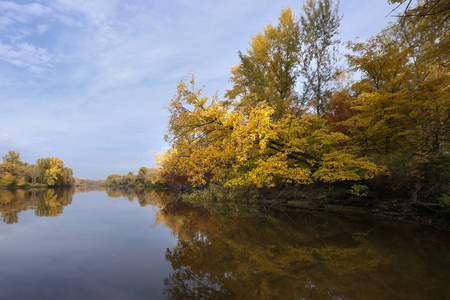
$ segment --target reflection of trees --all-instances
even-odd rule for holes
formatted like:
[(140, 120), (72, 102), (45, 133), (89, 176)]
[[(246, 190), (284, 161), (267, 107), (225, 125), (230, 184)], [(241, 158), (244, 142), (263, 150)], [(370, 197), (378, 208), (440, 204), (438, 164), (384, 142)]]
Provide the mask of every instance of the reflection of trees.
[(39, 200), (37, 207), (35, 212), (37, 216), (52, 216), (52, 217), (60, 215), (63, 211), (63, 207), (64, 207), (72, 203), (72, 199), (74, 192), (72, 189), (47, 189), (41, 194), (42, 196)]
[[(314, 215), (305, 215), (300, 218), (288, 215), (279, 215), (239, 218), (208, 214), (201, 210), (189, 210), (185, 204), (170, 203), (161, 210), (157, 221), (170, 228), (178, 237), (178, 245), (166, 251), (166, 259), (171, 263), (173, 271), (165, 281), (167, 296), (172, 299), (219, 299), (224, 298), (237, 299), (319, 299), (325, 298), (352, 299), (367, 298), (371, 299), (416, 297), (435, 298), (434, 290), (436, 281), (431, 282), (428, 277), (432, 266), (425, 266), (416, 267), (411, 275), (409, 264), (422, 260), (413, 253), (405, 261), (403, 248), (397, 253), (393, 253), (388, 239), (379, 239), (370, 229), (362, 230), (353, 223), (345, 222), (341, 219)], [(447, 270), (442, 276), (442, 283), (449, 274)], [(410, 241), (405, 241), (405, 248), (410, 249)]]
[[(57, 216), (63, 213), (64, 207), (72, 203), (72, 198), (75, 193), (84, 193), (96, 191), (105, 191), (105, 187), (85, 187), (83, 186), (70, 189), (14, 189), (10, 190), (4, 189), (0, 189), (0, 204), (1, 220), (6, 223), (13, 224), (18, 222), (18, 214), (23, 211), (28, 210), (35, 210), (36, 216)], [(137, 199), (140, 206), (152, 205), (160, 208), (165, 204), (173, 201), (175, 195), (167, 191), (148, 190), (142, 189), (114, 188), (107, 187), (106, 191), (109, 197), (113, 197), (117, 198), (122, 197), (126, 198), (131, 202)]]
[(24, 196), (23, 197), (24, 190), (4, 190), (0, 189), (0, 205), (1, 217), (2, 221), (8, 224), (18, 223), (18, 212), (28, 209), (28, 204), (23, 202)]
[[(166, 259), (171, 262), (174, 271), (165, 281), (167, 294), (172, 298), (181, 299), (187, 295), (191, 298), (217, 298), (282, 299), (298, 296), (311, 297), (331, 295), (338, 296), (346, 290), (336, 291), (334, 283), (356, 272), (366, 272), (386, 261), (379, 254), (365, 247), (362, 242), (358, 243), (348, 234), (334, 230), (324, 232), (308, 223), (307, 230), (300, 230), (297, 226), (273, 217), (248, 218), (240, 219), (221, 216), (202, 215), (198, 214), (196, 219), (194, 215), (188, 215), (188, 221), (198, 229), (193, 231), (177, 227), (179, 242), (175, 248), (167, 250)], [(173, 217), (169, 217), (169, 224), (179, 225)]]
[[(450, 243), (448, 237), (432, 231), (425, 231), (408, 224), (406, 228), (389, 226), (373, 222), (353, 222), (337, 217), (314, 214), (297, 215), (285, 213), (253, 217), (235, 217), (211, 214), (204, 210), (176, 201), (178, 195), (165, 191), (138, 189), (115, 189), (107, 188), (108, 195), (136, 201), (142, 206), (153, 205), (156, 209), (155, 226), (159, 224), (170, 229), (178, 239), (178, 245), (166, 251), (166, 259), (171, 265), (173, 270), (164, 281), (166, 296), (171, 299), (303, 299), (450, 299), (450, 291), (446, 285), (450, 274)], [(54, 216), (62, 213), (65, 206), (71, 204), (74, 190), (66, 189), (38, 190), (0, 190), (0, 209), (3, 222), (17, 224), (19, 212), (29, 209), (35, 210), (37, 216)]]
[(70, 189), (45, 189), (39, 190), (33, 189), (27, 190), (19, 189), (17, 190), (0, 190), (0, 208), (2, 221), (9, 224), (18, 223), (18, 214), (19, 212), (31, 209), (35, 210), (35, 214), (38, 216), (58, 216), (63, 212), (63, 208), (68, 205), (71, 204), (74, 191)]
[(105, 188), (108, 196), (114, 198), (118, 198), (123, 197), (127, 199), (132, 203), (136, 198), (140, 206), (145, 206), (150, 205), (158, 207), (162, 207), (162, 205), (169, 203), (175, 200), (176, 195), (172, 192), (167, 190), (151, 190), (142, 188), (114, 187), (108, 186)]
[(105, 189), (108, 196), (108, 197), (115, 198), (119, 198), (121, 197), (128, 198), (131, 203), (133, 200), (136, 196), (135, 190), (133, 188), (121, 187), (116, 187), (106, 186)]
[(79, 186), (74, 186), (73, 189), (74, 190), (74, 194), (81, 193), (97, 192), (101, 192), (105, 190), (106, 189), (102, 186), (97, 186), (91, 185), (93, 186), (85, 185), (81, 185)]

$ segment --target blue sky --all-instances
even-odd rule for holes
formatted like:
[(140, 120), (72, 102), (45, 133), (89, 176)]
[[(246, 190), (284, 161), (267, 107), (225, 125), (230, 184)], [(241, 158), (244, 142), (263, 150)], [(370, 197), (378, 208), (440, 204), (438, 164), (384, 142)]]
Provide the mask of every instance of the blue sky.
[[(198, 84), (206, 84), (206, 93), (211, 94), (218, 89), (223, 91), (229, 88), (230, 67), (238, 63), (238, 51), (245, 51), (252, 35), (261, 31), (265, 24), (276, 23), (282, 7), (291, 7), (297, 16), (301, 13), (302, 1), (242, 0), (208, 1), (204, 0), (169, 0), (165, 1), (147, 0), (36, 0), (32, 1), (0, 1), (0, 156), (6, 154), (8, 150), (20, 151), (22, 161), (33, 163), (40, 157), (59, 157), (80, 178), (103, 179), (112, 173), (125, 174), (132, 170), (136, 173), (140, 166), (154, 167), (154, 158), (149, 151), (158, 152), (167, 145), (163, 140), (168, 114), (164, 108), (175, 93), (177, 83), (186, 73), (194, 73)], [(394, 7), (387, 4), (387, 0), (340, 0), (340, 12), (344, 15), (340, 28), (342, 41), (352, 40), (359, 36), (362, 41), (379, 32), (394, 18), (388, 15)]]

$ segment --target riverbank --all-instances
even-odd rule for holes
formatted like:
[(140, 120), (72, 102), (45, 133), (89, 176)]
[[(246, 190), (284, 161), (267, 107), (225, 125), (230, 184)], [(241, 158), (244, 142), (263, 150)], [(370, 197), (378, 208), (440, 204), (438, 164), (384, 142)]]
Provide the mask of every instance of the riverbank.
[(398, 193), (393, 193), (389, 194), (383, 191), (377, 193), (373, 192), (362, 196), (351, 195), (339, 187), (333, 187), (318, 186), (314, 187), (307, 187), (303, 189), (287, 189), (282, 191), (274, 190), (265, 190), (260, 202), (263, 206), (276, 209), (288, 209), (299, 210), (322, 211), (329, 213), (343, 215), (352, 215), (365, 216), (378, 219), (402, 221), (415, 223), (433, 227), (445, 231), (450, 231), (450, 212), (436, 203), (415, 201), (407, 197), (403, 197)]
[(224, 214), (240, 214), (260, 210), (277, 210), (281, 209), (313, 211), (324, 211), (332, 214), (365, 216), (382, 219), (389, 219), (416, 223), (434, 227), (446, 231), (450, 231), (450, 211), (436, 203), (415, 201), (409, 198), (392, 193), (389, 197), (385, 191), (368, 193), (364, 195), (354, 195), (341, 186), (319, 185), (308, 185), (299, 187), (269, 188), (262, 189), (240, 188), (226, 188), (218, 186), (214, 186), (204, 189), (177, 191), (180, 193), (179, 200), (203, 207), (213, 212)]
[[(393, 198), (378, 199), (367, 197), (359, 197), (338, 193), (336, 189), (332, 191), (328, 190), (308, 187), (302, 189), (294, 188), (277, 189), (273, 188), (247, 191), (212, 191), (217, 194), (202, 195), (210, 189), (195, 190), (191, 188), (176, 186), (161, 186), (151, 188), (139, 186), (133, 187), (113, 187), (97, 186), (92, 188), (96, 190), (109, 188), (121, 190), (169, 190), (178, 194), (175, 201), (188, 203), (198, 207), (202, 207), (214, 212), (222, 214), (241, 214), (248, 212), (280, 210), (299, 211), (319, 211), (333, 214), (351, 216), (365, 216), (369, 218), (407, 222), (428, 226), (445, 231), (450, 231), (450, 213), (436, 205), (413, 204), (409, 199)], [(41, 190), (55, 187), (37, 184), (32, 186), (0, 188), (0, 190)], [(195, 197), (188, 197), (196, 193), (203, 196), (202, 200)], [(83, 188), (80, 186), (74, 186), (70, 188)], [(208, 201), (204, 200), (209, 197)]]

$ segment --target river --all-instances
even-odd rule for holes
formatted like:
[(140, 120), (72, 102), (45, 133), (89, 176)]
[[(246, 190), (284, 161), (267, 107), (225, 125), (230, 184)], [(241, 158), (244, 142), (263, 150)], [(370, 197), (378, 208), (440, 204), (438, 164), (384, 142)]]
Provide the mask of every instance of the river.
[(281, 211), (249, 216), (233, 216), (217, 215), (174, 201), (174, 195), (168, 192), (151, 190), (80, 189), (0, 190), (0, 299), (298, 299), (450, 299), (450, 234), (415, 224), (357, 217), (345, 217), (321, 213)]

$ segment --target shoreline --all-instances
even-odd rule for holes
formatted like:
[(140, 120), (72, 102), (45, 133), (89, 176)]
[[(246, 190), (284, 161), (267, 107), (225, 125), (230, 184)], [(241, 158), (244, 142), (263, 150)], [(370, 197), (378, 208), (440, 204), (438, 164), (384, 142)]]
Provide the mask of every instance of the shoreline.
[[(359, 199), (354, 199), (350, 197), (342, 201), (329, 199), (320, 199), (317, 197), (306, 197), (303, 195), (300, 197), (283, 197), (273, 197), (270, 192), (274, 191), (267, 190), (260, 193), (264, 196), (257, 201), (264, 208), (275, 211), (284, 210), (295, 212), (321, 212), (345, 216), (368, 217), (373, 219), (390, 220), (397, 222), (416, 224), (447, 232), (450, 232), (450, 213), (446, 214), (443, 210), (433, 214), (429, 211), (417, 209), (414, 213), (411, 212), (412, 206), (398, 204), (392, 205), (393, 199), (387, 199), (383, 201), (372, 202)], [(53, 187), (43, 186), (21, 187), (0, 187), (0, 190), (31, 190), (83, 188), (111, 188), (141, 190), (168, 190), (178, 194), (176, 198), (175, 202), (182, 202), (193, 206), (202, 207), (182, 200), (182, 195), (186, 190), (175, 187), (168, 186), (164, 187), (149, 187), (137, 186), (133, 187), (119, 186), (79, 186), (68, 186)], [(361, 203), (366, 205), (345, 204), (344, 201), (355, 203)]]

